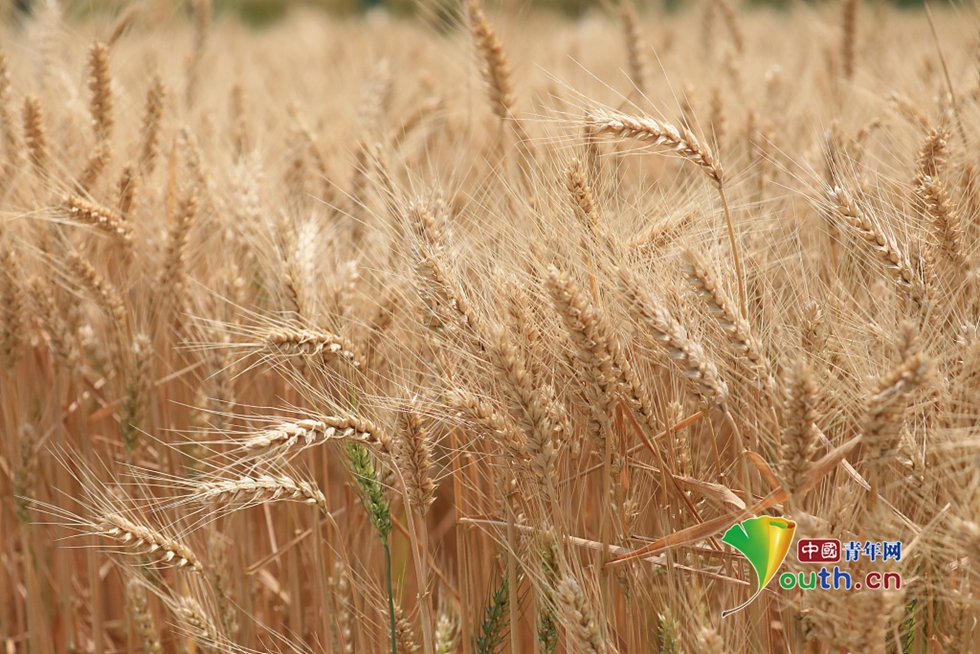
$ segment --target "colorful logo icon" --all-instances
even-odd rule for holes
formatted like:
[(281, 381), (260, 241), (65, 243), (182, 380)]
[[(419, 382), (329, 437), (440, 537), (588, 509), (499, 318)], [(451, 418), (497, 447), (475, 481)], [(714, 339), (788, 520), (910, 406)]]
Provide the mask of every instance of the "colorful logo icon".
[(758, 587), (754, 594), (745, 602), (739, 606), (722, 612), (723, 618), (744, 608), (758, 597), (775, 575), (789, 552), (797, 523), (786, 519), (761, 516), (746, 520), (729, 528), (722, 538), (722, 542), (730, 545), (744, 555), (756, 571)]

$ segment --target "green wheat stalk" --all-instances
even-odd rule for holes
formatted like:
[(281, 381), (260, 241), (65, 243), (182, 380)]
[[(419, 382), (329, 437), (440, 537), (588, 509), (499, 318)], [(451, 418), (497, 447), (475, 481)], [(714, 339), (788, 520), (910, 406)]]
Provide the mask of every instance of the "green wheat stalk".
[(382, 485), (378, 482), (376, 469), (367, 449), (360, 443), (348, 441), (346, 445), (352, 471), (361, 493), (361, 499), (367, 511), (371, 523), (376, 529), (383, 544), (385, 556), (387, 590), (390, 625), (390, 633), (392, 654), (397, 654), (396, 633), (396, 618), (393, 595), (391, 557), (389, 543), (389, 537), (392, 530), (392, 524), (390, 516), (390, 505), (385, 495)]

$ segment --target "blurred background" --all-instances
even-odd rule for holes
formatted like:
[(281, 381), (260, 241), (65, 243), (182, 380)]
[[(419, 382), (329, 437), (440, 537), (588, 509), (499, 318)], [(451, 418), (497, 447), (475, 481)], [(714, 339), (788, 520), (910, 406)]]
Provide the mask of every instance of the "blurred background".
[[(426, 15), (453, 16), (463, 0), (211, 0), (216, 15), (233, 14), (247, 24), (257, 27), (270, 25), (282, 19), (294, 7), (311, 7), (338, 15), (349, 15), (381, 8), (395, 15), (410, 15), (422, 9)], [(177, 10), (190, 11), (190, 0), (58, 0), (66, 16), (78, 18), (95, 15), (116, 14), (136, 3), (168, 15)], [(580, 16), (591, 10), (614, 7), (619, 3), (610, 0), (491, 0), (488, 4), (502, 10), (525, 11), (529, 8), (560, 13), (572, 17)], [(663, 11), (672, 12), (698, 5), (703, 0), (634, 0), (638, 12)], [(4, 19), (13, 20), (28, 13), (48, 0), (0, 0)], [(795, 4), (803, 4), (805, 0), (743, 0), (742, 5), (786, 10)], [(912, 9), (922, 7), (922, 0), (871, 0), (870, 4), (891, 4)], [(936, 4), (945, 3), (949, 0), (936, 0)], [(809, 0), (806, 4), (819, 4)]]

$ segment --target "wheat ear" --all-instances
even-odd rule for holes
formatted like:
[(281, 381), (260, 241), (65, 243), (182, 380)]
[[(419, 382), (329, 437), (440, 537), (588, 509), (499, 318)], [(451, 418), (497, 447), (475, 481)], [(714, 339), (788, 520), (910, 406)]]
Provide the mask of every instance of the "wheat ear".
[(4, 157), (0, 182), (0, 196), (6, 191), (12, 183), (18, 167), (18, 160), (21, 155), (16, 131), (14, 127), (14, 121), (11, 115), (10, 97), (11, 81), (7, 65), (6, 55), (0, 50), (0, 140), (2, 140)]
[(863, 421), (864, 442), (873, 462), (880, 465), (892, 457), (898, 449), (904, 417), (911, 394), (929, 381), (933, 366), (932, 360), (923, 353), (914, 351), (907, 354), (900, 364), (878, 380), (871, 395), (869, 396)]
[(132, 241), (132, 233), (130, 228), (114, 210), (85, 200), (75, 195), (67, 195), (62, 202), (62, 208), (65, 214), (69, 219), (79, 223), (90, 225), (103, 232), (112, 236), (127, 245)]
[(160, 76), (155, 74), (146, 96), (144, 115), (142, 119), (140, 132), (141, 136), (140, 149), (138, 155), (138, 165), (144, 175), (149, 175), (154, 169), (158, 152), (159, 137), (164, 100), (166, 96), (166, 88)]
[(566, 185), (575, 205), (577, 213), (588, 230), (592, 235), (601, 227), (601, 217), (600, 212), (593, 189), (588, 183), (583, 165), (578, 159), (573, 159), (566, 171)]
[(347, 415), (323, 417), (319, 419), (305, 419), (282, 423), (247, 439), (242, 444), (242, 448), (247, 454), (281, 455), (319, 445), (330, 440), (347, 440), (373, 446), (382, 454), (392, 454), (392, 446), (390, 437), (369, 420)]
[(510, 417), (502, 414), (492, 405), (467, 389), (457, 388), (446, 391), (444, 398), (447, 405), (452, 408), (462, 417), (466, 417), (475, 422), (477, 426), (491, 436), (494, 442), (502, 446), (509, 455), (511, 461), (518, 461), (527, 462), (529, 457), (525, 439), (521, 437), (519, 430)]
[(124, 329), (128, 322), (126, 309), (122, 297), (113, 285), (95, 270), (93, 266), (77, 252), (72, 251), (67, 254), (69, 268), (78, 280), (97, 298), (104, 309), (112, 319), (116, 329)]
[(100, 516), (97, 522), (93, 524), (93, 530), (96, 534), (113, 540), (137, 551), (143, 555), (153, 555), (167, 563), (172, 563), (177, 567), (188, 567), (198, 573), (203, 573), (202, 564), (192, 550), (176, 539), (153, 529), (137, 523), (119, 513), (108, 513)]
[(471, 36), (483, 60), (482, 74), (487, 85), (491, 109), (502, 121), (511, 117), (514, 99), (510, 65), (499, 36), (488, 21), (478, 0), (468, 0), (467, 7)]
[(435, 499), (436, 485), (431, 476), (432, 458), (432, 442), (417, 411), (412, 408), (401, 413), (399, 436), (396, 442), (396, 459), (404, 475), (408, 499), (412, 508), (424, 516)]
[(19, 283), (21, 271), (15, 252), (3, 245), (0, 249), (0, 359), (7, 368), (11, 368), (15, 365), (21, 354), (21, 345), (24, 339), (25, 309), (22, 290)]
[(343, 337), (323, 331), (284, 326), (267, 331), (262, 335), (261, 340), (269, 351), (281, 356), (330, 357), (335, 357), (344, 361), (354, 368), (361, 368), (363, 365), (353, 344)]
[(549, 490), (553, 489), (553, 475), (557, 458), (553, 439), (556, 424), (548, 410), (549, 404), (540, 388), (534, 385), (527, 371), (523, 355), (513, 343), (511, 337), (499, 326), (492, 338), (489, 350), (490, 360), (508, 391), (508, 405), (511, 415), (525, 433), (527, 449), (531, 457), (531, 466), (539, 481)]
[(688, 282), (705, 304), (728, 338), (730, 344), (736, 352), (747, 359), (752, 370), (766, 383), (768, 388), (772, 387), (770, 367), (764, 356), (761, 343), (755, 335), (749, 322), (736, 311), (727, 295), (702, 257), (690, 249), (684, 252), (684, 272)]
[(646, 58), (648, 47), (644, 40), (635, 8), (631, 0), (622, 0), (620, 10), (621, 19), (627, 51), (627, 59), (631, 79), (634, 85), (641, 95), (646, 92), (647, 86), (648, 68)]
[(881, 229), (854, 200), (847, 190), (838, 185), (828, 191), (836, 214), (860, 236), (871, 248), (880, 261), (890, 270), (900, 284), (907, 286), (913, 283), (913, 275), (908, 256), (901, 248), (896, 240)]
[(99, 142), (103, 142), (109, 139), (114, 122), (112, 93), (111, 92), (111, 79), (108, 60), (108, 47), (103, 42), (95, 41), (89, 49), (89, 89), (92, 94), (90, 107), (95, 135)]
[(620, 267), (619, 272), (621, 290), (633, 314), (643, 324), (650, 329), (655, 339), (665, 347), (670, 357), (680, 369), (683, 374), (695, 384), (700, 395), (705, 399), (723, 409), (728, 401), (728, 386), (720, 377), (716, 364), (709, 360), (700, 344), (690, 339), (684, 326), (672, 316), (662, 303), (644, 290), (634, 275)]
[(568, 575), (558, 581), (556, 588), (556, 599), (561, 607), (569, 639), (575, 645), (576, 649), (584, 654), (603, 654), (607, 653), (606, 641), (596, 623), (594, 613), (578, 582), (573, 576)]
[(967, 268), (968, 264), (962, 248), (963, 234), (962, 223), (959, 212), (952, 202), (945, 184), (941, 178), (945, 168), (948, 135), (944, 130), (932, 129), (921, 146), (917, 163), (917, 173), (913, 188), (915, 197), (924, 213), (931, 221), (937, 244), (936, 248), (943, 259), (950, 263), (957, 272), (961, 273)]
[(283, 500), (291, 500), (315, 505), (325, 513), (328, 513), (327, 501), (324, 495), (312, 482), (294, 479), (285, 475), (262, 474), (242, 477), (234, 479), (200, 483), (188, 500), (199, 502), (233, 504), (237, 507), (251, 506), (255, 504)]
[(37, 96), (29, 95), (24, 98), (22, 111), (26, 145), (27, 144), (29, 159), (36, 173), (43, 176), (47, 170), (47, 146), (41, 101)]
[(816, 386), (810, 371), (802, 362), (798, 362), (790, 368), (786, 384), (786, 398), (783, 407), (781, 442), (781, 462), (780, 469), (783, 485), (791, 497), (795, 497), (808, 480), (815, 446), (817, 429), (814, 423), (817, 419), (816, 404)]
[(740, 254), (725, 190), (723, 169), (708, 146), (704, 144), (686, 127), (679, 128), (671, 124), (646, 116), (633, 116), (619, 112), (596, 109), (587, 114), (586, 121), (595, 133), (605, 133), (624, 138), (632, 138), (673, 151), (696, 165), (707, 175), (718, 191), (725, 217), (738, 285), (740, 312), (743, 318), (747, 317), (747, 301), (744, 276)]
[(147, 654), (162, 654), (163, 650), (158, 631), (149, 605), (148, 598), (144, 584), (137, 576), (133, 575), (127, 581), (125, 590), (127, 606), (135, 628), (143, 647), (143, 651)]

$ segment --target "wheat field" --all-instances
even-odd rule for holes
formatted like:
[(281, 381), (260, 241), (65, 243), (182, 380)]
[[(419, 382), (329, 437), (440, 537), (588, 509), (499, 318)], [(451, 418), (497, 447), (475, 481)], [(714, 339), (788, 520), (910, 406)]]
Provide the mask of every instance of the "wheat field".
[[(276, 24), (257, 30), (199, 0), (183, 5), (154, 0), (81, 17), (43, 0), (29, 17), (7, 16), (0, 40), (0, 636), (4, 652), (657, 653), (980, 652), (980, 15), (968, 5), (898, 10), (880, 2), (752, 7), (729, 0), (700, 0), (676, 10), (607, 2), (572, 18), (514, 4), (420, 4), (413, 15), (332, 16), (298, 5)], [(839, 563), (858, 579), (879, 571), (901, 574), (899, 587), (844, 591), (790, 588), (774, 581), (743, 610), (721, 617), (753, 596), (758, 574), (721, 534), (755, 515), (795, 521), (797, 537), (903, 544), (900, 559)], [(781, 566), (785, 577), (812, 570), (793, 550)]]

